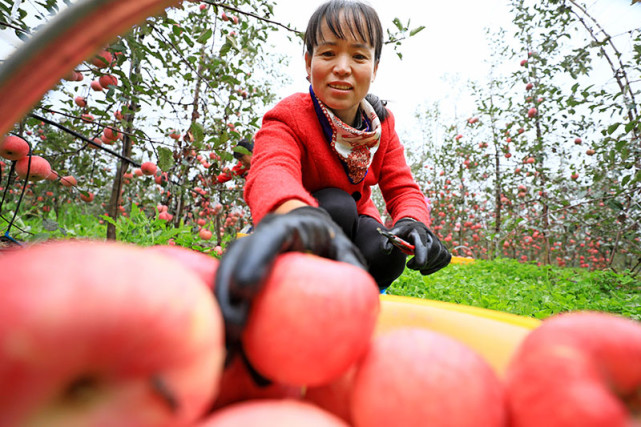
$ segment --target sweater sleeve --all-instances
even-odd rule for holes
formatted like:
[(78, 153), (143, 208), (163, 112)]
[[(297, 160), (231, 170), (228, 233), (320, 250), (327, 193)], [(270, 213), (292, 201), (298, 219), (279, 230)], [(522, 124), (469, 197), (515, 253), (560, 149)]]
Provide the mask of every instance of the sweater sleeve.
[(254, 223), (258, 224), (266, 214), (270, 213), (283, 203), (289, 200), (299, 200), (311, 206), (318, 206), (317, 200), (304, 188), (302, 178), (302, 154), (305, 148), (295, 129), (296, 121), (294, 116), (295, 106), (282, 102), (264, 115), (262, 126), (256, 135), (252, 161), (244, 192), (245, 199), (251, 211)]
[(412, 176), (411, 170), (406, 160), (403, 147), (395, 130), (395, 119), (391, 112), (383, 125), (387, 127), (386, 132), (389, 138), (381, 168), (379, 179), (379, 186), (386, 203), (386, 207), (394, 222), (404, 217), (409, 217), (428, 224), (430, 215), (424, 195), (421, 191), (419, 186)]

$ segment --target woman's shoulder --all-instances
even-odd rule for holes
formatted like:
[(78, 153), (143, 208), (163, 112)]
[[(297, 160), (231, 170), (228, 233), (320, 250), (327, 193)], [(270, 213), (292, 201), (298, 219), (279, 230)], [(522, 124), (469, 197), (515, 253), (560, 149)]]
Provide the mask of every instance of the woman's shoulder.
[(299, 92), (301, 93), (295, 93), (286, 97), (278, 102), (270, 111), (278, 113), (281, 112), (297, 112), (307, 107), (313, 109), (313, 104), (309, 93)]

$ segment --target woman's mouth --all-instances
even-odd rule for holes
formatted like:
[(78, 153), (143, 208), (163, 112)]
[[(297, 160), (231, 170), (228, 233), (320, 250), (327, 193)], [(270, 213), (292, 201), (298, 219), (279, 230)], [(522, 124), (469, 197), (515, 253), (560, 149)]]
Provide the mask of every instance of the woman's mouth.
[(348, 84), (336, 83), (330, 83), (329, 86), (330, 88), (340, 90), (351, 90), (352, 88), (352, 86)]

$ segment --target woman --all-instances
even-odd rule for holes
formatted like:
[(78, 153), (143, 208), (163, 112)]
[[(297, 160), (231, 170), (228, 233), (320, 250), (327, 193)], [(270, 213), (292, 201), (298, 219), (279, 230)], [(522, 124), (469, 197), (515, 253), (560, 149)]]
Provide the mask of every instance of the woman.
[(256, 135), (252, 164), (244, 194), (257, 228), (253, 234), (235, 242), (221, 260), (216, 279), (216, 294), (226, 319), (229, 340), (240, 335), (251, 301), (278, 254), (285, 251), (304, 251), (357, 265), (368, 270), (383, 291), (404, 271), (406, 255), (394, 246), (378, 230), (387, 231), (371, 198), (371, 186), (379, 185), (394, 223), (390, 231), (415, 246), (414, 257), (407, 263), (408, 267), (429, 275), (447, 265), (451, 257), (447, 250), (425, 224), (430, 218), (425, 198), (412, 176), (394, 126), (394, 117), (375, 96), (367, 95), (378, 68), (383, 42), (382, 28), (377, 13), (369, 6), (356, 1), (332, 0), (319, 7), (310, 19), (305, 35), (307, 76), (311, 84), (309, 93), (298, 93), (284, 99), (264, 116), (262, 127)]

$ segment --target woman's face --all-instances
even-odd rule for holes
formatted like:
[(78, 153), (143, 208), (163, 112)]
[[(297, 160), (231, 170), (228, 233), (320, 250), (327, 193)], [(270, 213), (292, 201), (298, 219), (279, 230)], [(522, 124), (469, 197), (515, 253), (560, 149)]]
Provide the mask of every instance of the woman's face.
[(369, 43), (355, 38), (346, 26), (346, 22), (341, 21), (347, 39), (340, 39), (331, 32), (324, 21), (321, 27), (322, 37), (320, 42), (314, 49), (312, 54), (306, 53), (305, 57), (307, 71), (314, 93), (332, 112), (348, 125), (353, 125), (360, 102), (367, 95), (371, 83), (375, 77), (378, 65), (375, 61), (374, 52), (374, 47)]

